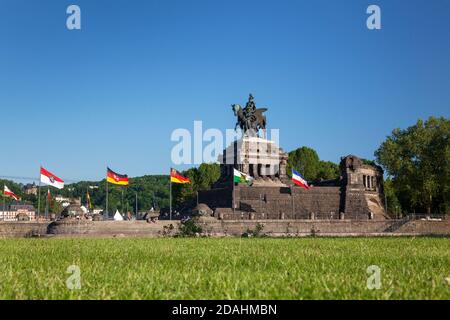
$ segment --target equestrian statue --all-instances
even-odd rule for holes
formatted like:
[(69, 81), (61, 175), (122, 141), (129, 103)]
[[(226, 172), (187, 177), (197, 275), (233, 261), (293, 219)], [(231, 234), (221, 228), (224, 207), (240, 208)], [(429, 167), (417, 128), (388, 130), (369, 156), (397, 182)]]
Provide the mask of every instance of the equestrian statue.
[(254, 102), (254, 98), (251, 93), (245, 107), (246, 108), (242, 108), (239, 104), (233, 104), (232, 107), (234, 114), (237, 118), (235, 129), (239, 126), (244, 133), (244, 135), (251, 136), (257, 136), (260, 129), (265, 132), (266, 128), (266, 117), (263, 113), (269, 109), (265, 108), (257, 108)]

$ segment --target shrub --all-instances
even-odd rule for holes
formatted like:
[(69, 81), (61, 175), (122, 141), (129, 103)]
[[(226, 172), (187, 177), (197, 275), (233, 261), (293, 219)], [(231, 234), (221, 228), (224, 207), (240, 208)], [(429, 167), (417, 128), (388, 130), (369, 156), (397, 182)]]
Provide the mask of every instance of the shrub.
[(163, 228), (162, 235), (166, 237), (171, 236), (172, 236), (172, 235), (174, 228), (173, 224), (169, 224), (171, 225), (167, 225), (163, 226)]
[(254, 230), (250, 229), (246, 229), (248, 230), (241, 236), (246, 237), (262, 237), (267, 236), (262, 232), (264, 228), (264, 225), (260, 223), (257, 223)]
[(203, 232), (202, 228), (194, 219), (190, 219), (186, 221), (181, 223), (179, 227), (179, 231), (178, 236), (185, 237), (191, 237), (199, 235)]

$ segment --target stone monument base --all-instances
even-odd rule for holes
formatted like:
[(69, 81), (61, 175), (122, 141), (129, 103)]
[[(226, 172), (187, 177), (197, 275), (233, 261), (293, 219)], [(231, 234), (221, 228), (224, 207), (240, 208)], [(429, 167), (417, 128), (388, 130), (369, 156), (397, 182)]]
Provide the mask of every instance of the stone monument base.
[(214, 216), (220, 219), (228, 220), (281, 219), (341, 220), (345, 219), (366, 220), (384, 220), (389, 218), (385, 212), (383, 199), (381, 179), (382, 175), (378, 168), (360, 163), (359, 159), (354, 156), (349, 156), (342, 159), (341, 163), (342, 179), (317, 182), (308, 190), (295, 185), (283, 176), (276, 183), (271, 179), (265, 179), (261, 177), (255, 177), (253, 185), (238, 184), (234, 183), (231, 177), (224, 174), (222, 180), (219, 185), (210, 190), (199, 192), (199, 202), (207, 205), (215, 212)]

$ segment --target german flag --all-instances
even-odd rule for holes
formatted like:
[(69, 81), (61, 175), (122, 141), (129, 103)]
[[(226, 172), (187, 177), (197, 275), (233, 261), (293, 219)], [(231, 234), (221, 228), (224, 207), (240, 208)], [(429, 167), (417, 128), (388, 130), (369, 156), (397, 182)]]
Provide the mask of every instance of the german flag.
[(183, 176), (176, 170), (172, 168), (171, 167), (170, 176), (170, 181), (173, 183), (186, 184), (191, 182), (189, 178)]
[(116, 173), (109, 168), (107, 168), (107, 182), (118, 185), (127, 185), (129, 184), (129, 180), (127, 175), (124, 175)]

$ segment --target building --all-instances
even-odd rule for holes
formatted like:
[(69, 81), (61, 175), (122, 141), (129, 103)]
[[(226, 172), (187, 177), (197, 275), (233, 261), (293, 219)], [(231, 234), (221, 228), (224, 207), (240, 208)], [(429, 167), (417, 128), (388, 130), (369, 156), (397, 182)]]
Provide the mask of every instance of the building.
[(26, 184), (23, 188), (25, 194), (30, 195), (37, 195), (38, 193), (38, 188), (34, 182), (31, 184)]
[[(244, 158), (244, 163), (228, 164), (221, 164), (221, 177), (211, 190), (199, 191), (199, 202), (207, 205), (217, 212), (217, 217), (223, 219), (351, 219), (366, 220), (371, 219), (382, 220), (388, 218), (384, 209), (383, 178), (383, 172), (381, 168), (365, 164), (358, 157), (351, 155), (342, 158), (340, 163), (341, 175), (339, 179), (313, 182), (311, 188), (307, 190), (294, 184), (286, 174), (286, 166), (287, 158), (281, 149), (277, 149), (281, 157), (274, 157), (270, 160), (250, 155)], [(238, 184), (233, 183), (233, 167), (253, 178), (253, 185)], [(279, 164), (273, 163), (278, 158)]]
[(28, 204), (18, 203), (13, 203), (11, 204), (6, 204), (4, 208), (0, 205), (0, 221), (31, 221), (36, 220), (36, 212), (34, 206)]

